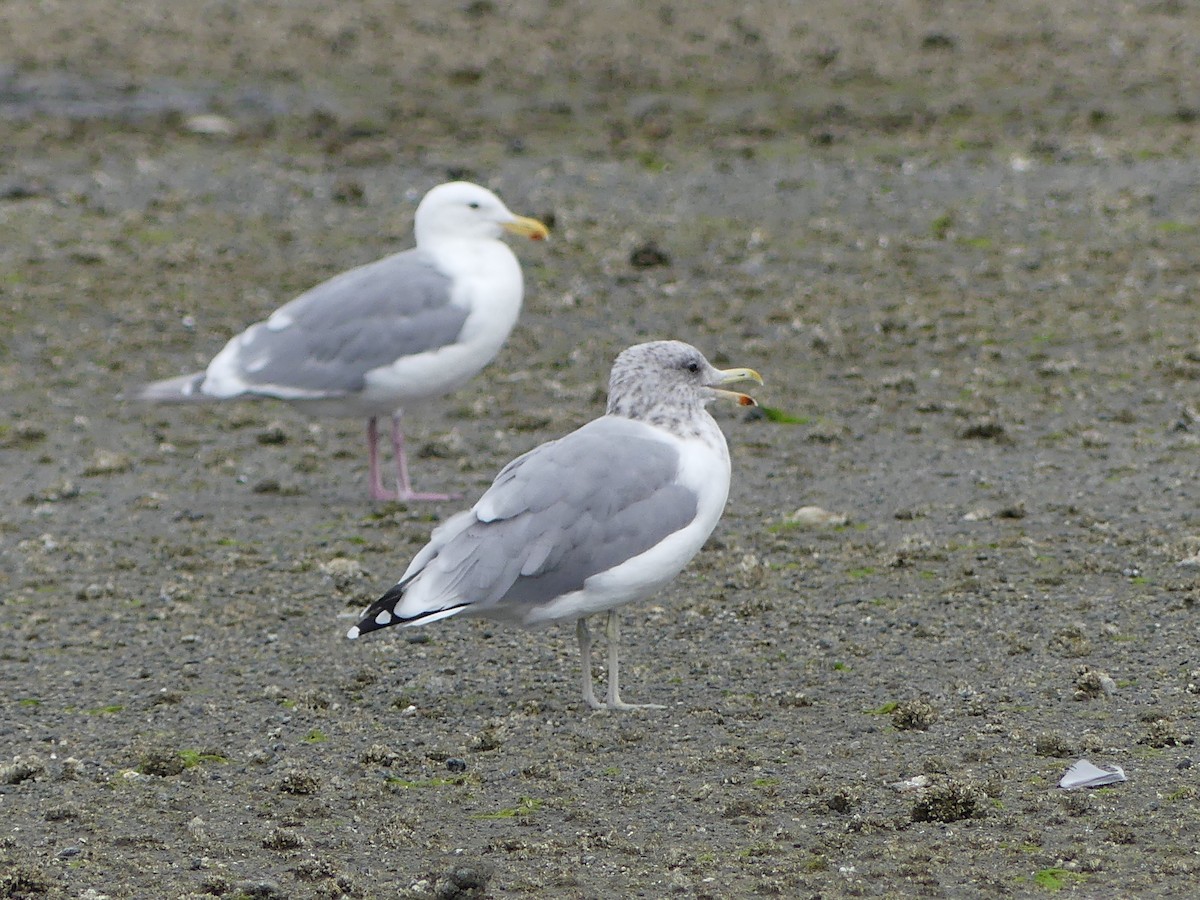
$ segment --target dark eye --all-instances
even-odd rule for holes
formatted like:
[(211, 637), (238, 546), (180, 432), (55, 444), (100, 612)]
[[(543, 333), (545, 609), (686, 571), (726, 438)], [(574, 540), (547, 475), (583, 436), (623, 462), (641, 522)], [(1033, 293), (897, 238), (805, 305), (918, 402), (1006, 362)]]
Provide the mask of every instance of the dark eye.
[(480, 208), (480, 203), (475, 201), (471, 201), (468, 205), (470, 209), (476, 210)]
[(687, 363), (685, 367), (688, 372), (695, 374), (699, 372), (701, 367), (698, 361), (692, 360)]

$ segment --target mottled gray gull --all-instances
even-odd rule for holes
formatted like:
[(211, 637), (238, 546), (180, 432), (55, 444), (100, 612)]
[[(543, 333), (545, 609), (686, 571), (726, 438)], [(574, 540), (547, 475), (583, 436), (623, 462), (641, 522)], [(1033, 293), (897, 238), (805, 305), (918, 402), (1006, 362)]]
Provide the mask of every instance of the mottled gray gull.
[[(230, 340), (203, 371), (153, 383), (141, 389), (140, 399), (167, 402), (266, 397), (289, 401), (313, 416), (367, 417), (371, 497), (375, 500), (445, 500), (450, 495), (414, 492), (410, 483), (401, 422), (401, 408), (458, 389), (495, 357), (518, 319), (523, 293), (523, 278), (517, 258), (501, 239), (502, 229), (540, 241), (549, 235), (540, 221), (514, 215), (495, 194), (475, 184), (453, 181), (431, 189), (417, 207), (414, 223), (416, 247), (347, 271), (308, 290)], [(390, 415), (397, 488), (393, 493), (384, 486), (379, 464), (377, 418)]]
[[(398, 583), (369, 607), (348, 634), (350, 638), (391, 625), (421, 625), (457, 614), (481, 616), (528, 627), (576, 619), (583, 671), (583, 698), (591, 709), (631, 709), (618, 695), (619, 606), (650, 596), (671, 581), (700, 549), (724, 510), (730, 482), (730, 460), (724, 435), (704, 406), (719, 395), (753, 406), (754, 399), (719, 386), (747, 380), (763, 383), (758, 373), (746, 368), (716, 370), (695, 347), (676, 341), (660, 341), (634, 346), (619, 354), (612, 369), (606, 414), (562, 438), (542, 445), (510, 462), (470, 510), (459, 513), (434, 530), (429, 543), (417, 554)], [(592, 690), (591, 637), (585, 617), (607, 611), (607, 696), (602, 703)]]

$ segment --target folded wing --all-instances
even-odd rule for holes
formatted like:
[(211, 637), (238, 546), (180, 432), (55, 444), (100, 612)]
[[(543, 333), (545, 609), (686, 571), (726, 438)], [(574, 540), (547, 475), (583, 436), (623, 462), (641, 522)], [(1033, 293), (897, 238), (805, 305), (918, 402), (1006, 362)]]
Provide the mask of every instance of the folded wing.
[(222, 396), (249, 393), (293, 400), (335, 398), (363, 390), (367, 372), (401, 359), (452, 344), (457, 340), (470, 310), (452, 303), (452, 280), (435, 266), (430, 256), (419, 250), (409, 250), (343, 273), (307, 291), (229, 342), (208, 368), (204, 392)]
[(697, 507), (696, 492), (678, 483), (679, 451), (674, 444), (654, 437), (644, 425), (619, 417), (603, 417), (559, 440), (541, 446), (509, 463), (472, 510), (455, 516), (434, 532), (429, 544), (416, 557), (399, 583), (367, 610), (352, 636), (391, 624), (428, 622), (469, 609), (475, 613), (520, 621), (529, 609), (585, 587), (588, 579), (636, 557), (693, 521)]

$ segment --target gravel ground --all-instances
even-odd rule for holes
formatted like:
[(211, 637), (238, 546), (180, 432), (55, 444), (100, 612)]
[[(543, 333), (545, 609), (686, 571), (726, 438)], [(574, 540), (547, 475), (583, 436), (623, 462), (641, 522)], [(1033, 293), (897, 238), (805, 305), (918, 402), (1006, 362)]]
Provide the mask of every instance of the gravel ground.
[[(0, 458), (8, 485), (0, 530), (0, 898), (941, 897), (1186, 897), (1200, 892), (1200, 804), (1193, 739), (1200, 721), (1200, 336), (1196, 311), (1200, 10), (1179, 2), (679, 4), (539, 2), (175, 4), (0, 3), (0, 317)], [(410, 416), (416, 484), (476, 496), (510, 457), (598, 415), (611, 358), (635, 341), (672, 336), (695, 343), (719, 365), (751, 365), (767, 378), (758, 398), (793, 422), (721, 408), (735, 466), (730, 505), (710, 544), (667, 591), (625, 612), (624, 695), (666, 710), (594, 715), (581, 703), (572, 629), (526, 632), (466, 620), (345, 641), (354, 614), (392, 583), (433, 528), (460, 504), (368, 506), (361, 422), (310, 421), (282, 404), (149, 409), (121, 399), (139, 383), (201, 366), (229, 336), (325, 276), (408, 245), (414, 202), (433, 183), (463, 175), (493, 186), (513, 209), (551, 223), (552, 242), (515, 246), (528, 278), (526, 313), (499, 359), (467, 388)], [(1068, 764), (1082, 758), (1124, 767), (1128, 783), (1072, 793), (1055, 787)]]

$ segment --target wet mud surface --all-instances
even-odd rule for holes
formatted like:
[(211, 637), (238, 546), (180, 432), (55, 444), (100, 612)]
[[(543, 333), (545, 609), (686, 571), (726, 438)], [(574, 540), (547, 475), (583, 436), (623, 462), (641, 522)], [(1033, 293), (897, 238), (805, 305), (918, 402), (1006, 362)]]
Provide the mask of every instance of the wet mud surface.
[[(441, 11), (384, 4), (211, 4), (184, 11), (150, 2), (135, 16), (103, 3), (13, 6), (1, 40), (0, 455), (7, 490), (0, 531), (0, 897), (829, 897), (1190, 896), (1200, 882), (1200, 802), (1193, 741), (1200, 723), (1200, 381), (1194, 85), (1200, 19), (1185, 3), (1131, 3), (1110, 14), (1076, 3), (758, 7), (468, 3)], [(624, 614), (623, 695), (666, 710), (594, 715), (582, 704), (572, 629), (525, 632), (467, 620), (344, 640), (355, 613), (393, 583), (433, 527), (462, 504), (369, 505), (362, 422), (308, 419), (282, 404), (150, 409), (124, 399), (136, 385), (202, 366), (227, 338), (316, 281), (409, 244), (412, 208), (428, 186), (463, 175), (493, 187), (514, 210), (551, 223), (551, 243), (514, 245), (528, 280), (525, 314), (498, 360), (465, 389), (408, 415), (416, 487), (477, 495), (512, 456), (600, 414), (607, 368), (620, 348), (653, 337), (690, 340), (720, 366), (751, 365), (767, 380), (756, 396), (793, 422), (717, 408), (734, 460), (730, 505), (711, 542), (669, 589)], [(1127, 783), (1068, 794), (1055, 785), (1072, 761), (1122, 765)]]

